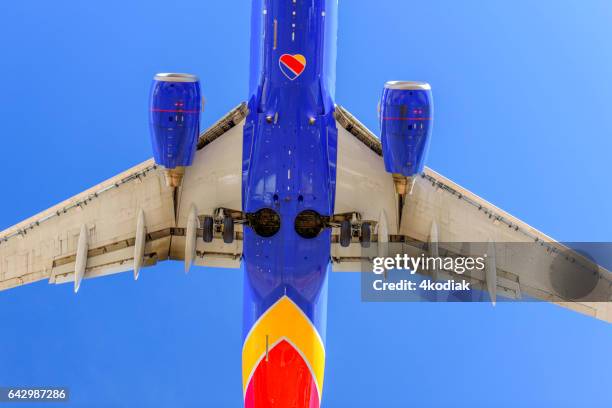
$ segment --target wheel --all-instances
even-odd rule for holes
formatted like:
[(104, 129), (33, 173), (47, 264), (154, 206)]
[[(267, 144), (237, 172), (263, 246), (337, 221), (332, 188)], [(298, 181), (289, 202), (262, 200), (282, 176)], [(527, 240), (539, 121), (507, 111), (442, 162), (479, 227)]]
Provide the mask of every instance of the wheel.
[(224, 243), (229, 244), (233, 243), (234, 239), (234, 222), (231, 216), (225, 216), (223, 220), (223, 237)]
[(367, 222), (364, 222), (361, 227), (361, 244), (363, 248), (368, 248), (370, 247), (371, 239), (371, 224)]
[(203, 241), (207, 243), (209, 243), (213, 241), (213, 235), (214, 221), (212, 217), (208, 216), (207, 215), (204, 219), (203, 224)]
[(342, 247), (349, 247), (350, 244), (352, 239), (352, 226), (350, 221), (349, 220), (345, 220), (341, 222), (340, 237), (340, 243)]

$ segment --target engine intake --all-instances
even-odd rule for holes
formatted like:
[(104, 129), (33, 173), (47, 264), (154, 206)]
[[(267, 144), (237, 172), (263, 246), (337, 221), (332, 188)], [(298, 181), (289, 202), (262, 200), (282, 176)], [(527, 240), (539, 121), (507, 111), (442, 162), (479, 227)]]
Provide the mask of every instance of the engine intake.
[(185, 168), (192, 164), (196, 149), (200, 125), (201, 100), (199, 80), (195, 75), (165, 73), (155, 75), (152, 86), (150, 101), (150, 119), (151, 139), (155, 162), (165, 168), (166, 184), (171, 187), (178, 187), (182, 180)]
[(405, 177), (413, 177), (423, 172), (431, 135), (433, 120), (433, 105), (430, 85), (422, 82), (404, 81), (392, 81), (385, 84), (380, 107), (380, 113), (381, 135), (384, 161), (387, 172)]

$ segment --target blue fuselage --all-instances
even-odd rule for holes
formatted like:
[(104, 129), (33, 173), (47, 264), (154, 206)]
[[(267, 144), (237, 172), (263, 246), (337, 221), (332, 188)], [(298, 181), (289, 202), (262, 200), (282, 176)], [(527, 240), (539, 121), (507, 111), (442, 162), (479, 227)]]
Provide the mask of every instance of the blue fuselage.
[[(281, 216), (281, 228), (277, 234), (269, 238), (259, 237), (252, 228), (246, 228), (244, 238), (244, 266), (246, 274), (245, 331), (275, 302), (287, 292), (313, 321), (324, 336), (324, 323), (315, 304), (325, 286), (330, 256), (331, 231), (327, 228), (316, 238), (306, 240), (297, 234), (294, 227), (296, 215), (309, 208), (323, 215), (333, 215), (335, 190), (337, 131), (334, 116), (337, 0), (325, 1), (258, 0), (253, 2), (251, 65), (249, 112), (244, 132), (242, 201), (244, 212), (253, 213), (263, 208), (271, 208)], [(283, 64), (281, 56), (304, 56), (305, 66), (302, 72), (286, 71), (291, 67)]]
[(242, 198), (244, 212), (252, 214), (263, 209), (271, 209), (280, 216), (280, 230), (272, 237), (264, 237), (248, 226), (244, 232), (243, 265), (245, 273), (244, 306), (244, 340), (264, 313), (285, 296), (291, 299), (310, 320), (321, 338), (325, 339), (325, 328), (327, 297), (327, 276), (330, 260), (331, 230), (325, 228), (315, 238), (304, 238), (295, 232), (296, 216), (306, 210), (311, 210), (323, 216), (332, 216), (334, 211), (336, 168), (337, 129), (334, 114), (337, 0), (254, 0), (253, 8), (249, 111), (244, 130)]

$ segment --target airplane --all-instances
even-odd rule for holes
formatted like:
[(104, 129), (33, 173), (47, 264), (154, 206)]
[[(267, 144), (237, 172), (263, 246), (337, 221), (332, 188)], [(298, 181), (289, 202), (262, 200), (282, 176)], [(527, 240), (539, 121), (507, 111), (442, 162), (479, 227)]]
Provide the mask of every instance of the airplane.
[[(433, 125), (433, 98), (430, 84), (416, 81), (390, 81), (384, 85), (379, 107), (380, 139), (334, 99), (338, 8), (338, 0), (252, 0), (250, 85), (248, 99), (200, 134), (200, 114), (203, 104), (198, 77), (190, 74), (164, 73), (155, 75), (150, 98), (151, 143), (155, 157), (0, 233), (0, 291), (45, 279), (54, 284), (72, 283), (76, 294), (85, 279), (132, 271), (137, 281), (142, 270), (165, 260), (184, 261), (186, 273), (193, 265), (244, 270), (243, 308), (242, 384), (245, 407), (320, 407), (324, 385), (328, 277), (331, 272), (360, 271), (366, 248), (397, 244), (439, 253), (441, 243), (458, 243), (457, 254), (470, 255), (469, 243), (484, 243), (495, 252), (495, 242), (534, 243), (548, 254), (568, 253), (568, 248), (425, 166)], [(474, 284), (487, 292), (493, 302), (500, 296), (511, 298), (534, 297), (612, 323), (612, 302), (591, 302), (567, 296), (550, 283), (546, 262), (555, 262), (552, 255), (533, 268), (520, 262), (515, 254), (498, 254), (483, 274), (469, 277)], [(592, 292), (609, 294), (612, 273), (599, 266)], [(572, 253), (572, 261), (583, 259), (578, 253)]]

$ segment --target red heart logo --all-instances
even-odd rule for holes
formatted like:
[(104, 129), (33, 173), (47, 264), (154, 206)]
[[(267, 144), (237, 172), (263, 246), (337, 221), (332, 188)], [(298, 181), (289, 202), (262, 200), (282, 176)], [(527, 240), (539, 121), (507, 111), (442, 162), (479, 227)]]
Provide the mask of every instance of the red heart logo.
[(304, 71), (306, 67), (306, 59), (303, 55), (299, 54), (292, 55), (288, 54), (284, 54), (280, 57), (279, 64), (282, 72), (286, 76), (291, 80), (293, 80), (300, 76)]

